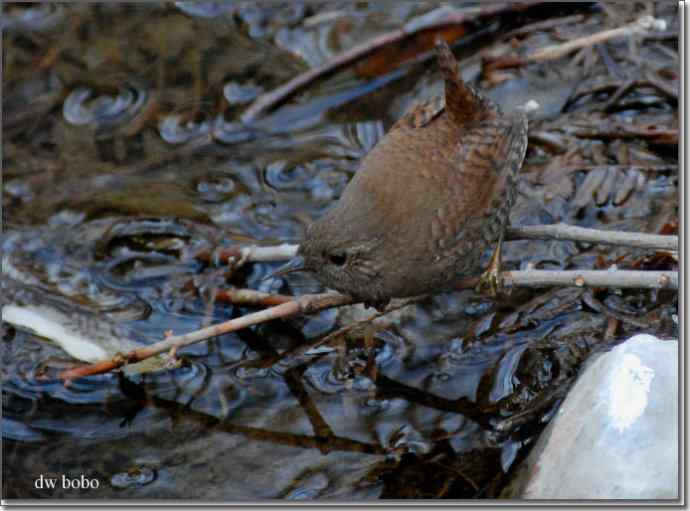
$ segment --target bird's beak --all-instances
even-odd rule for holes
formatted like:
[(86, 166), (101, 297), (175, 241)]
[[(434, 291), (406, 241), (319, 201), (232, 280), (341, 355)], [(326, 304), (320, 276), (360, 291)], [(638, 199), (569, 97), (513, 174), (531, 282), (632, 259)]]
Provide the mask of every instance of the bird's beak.
[(282, 276), (290, 273), (302, 271), (308, 271), (305, 265), (305, 260), (303, 256), (295, 256), (287, 263), (275, 271), (271, 273), (262, 279), (262, 281), (272, 278)]

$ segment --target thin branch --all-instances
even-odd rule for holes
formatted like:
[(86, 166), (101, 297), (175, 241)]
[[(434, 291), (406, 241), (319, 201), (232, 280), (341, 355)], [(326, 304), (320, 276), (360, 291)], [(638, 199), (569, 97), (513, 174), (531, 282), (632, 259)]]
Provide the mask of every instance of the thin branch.
[(612, 112), (617, 108), (621, 108), (621, 99), (637, 88), (653, 88), (669, 99), (676, 101), (678, 100), (678, 95), (671, 85), (659, 79), (649, 77), (649, 79), (641, 80), (640, 79), (630, 80), (621, 85), (608, 100), (602, 109), (606, 112)]
[(249, 245), (243, 246), (223, 247), (213, 251), (205, 250), (194, 255), (195, 258), (206, 262), (213, 262), (216, 264), (220, 262), (240, 265), (246, 262), (267, 262), (288, 260), (295, 256), (298, 246), (293, 244), (281, 244), (270, 246)]
[(353, 303), (352, 297), (335, 293), (323, 293), (325, 294), (305, 295), (289, 302), (260, 311), (242, 316), (238, 318), (178, 336), (169, 336), (164, 340), (100, 362), (85, 366), (64, 371), (58, 374), (59, 379), (68, 380), (80, 377), (108, 372), (128, 364), (132, 364), (162, 353), (188, 346), (213, 337), (277, 319), (282, 319), (304, 314), (310, 314), (324, 309)]
[(381, 35), (354, 47), (336, 56), (330, 60), (295, 77), (280, 87), (258, 97), (242, 115), (242, 122), (249, 123), (254, 121), (264, 113), (274, 108), (319, 79), (330, 75), (344, 67), (386, 46), (398, 43), (420, 32), (428, 30), (435, 30), (468, 22), (491, 18), (507, 13), (519, 12), (542, 2), (538, 1), (525, 2), (493, 5), (485, 7), (476, 12), (469, 12), (443, 7), (429, 13), (430, 17), (424, 16), (412, 20), (402, 28)]
[(277, 294), (272, 294), (249, 289), (240, 289), (235, 288), (231, 289), (217, 289), (215, 296), (216, 301), (231, 303), (235, 305), (243, 305), (259, 307), (269, 307), (289, 302), (294, 300), (294, 296)]
[(641, 34), (665, 28), (665, 21), (655, 19), (650, 16), (644, 16), (636, 21), (618, 28), (606, 30), (571, 40), (565, 43), (546, 47), (531, 54), (528, 58), (529, 61), (536, 62), (540, 62), (557, 59), (566, 55), (576, 50), (602, 43), (611, 39), (637, 34)]
[(665, 29), (665, 22), (650, 16), (644, 16), (634, 22), (617, 28), (605, 30), (591, 34), (559, 44), (551, 45), (531, 53), (525, 57), (506, 56), (495, 59), (487, 66), (494, 69), (522, 66), (529, 63), (536, 63), (559, 59), (577, 50), (597, 45), (612, 39), (637, 34), (645, 35)]
[(542, 225), (509, 227), (506, 234), (506, 239), (512, 240), (521, 239), (545, 239), (566, 240), (624, 246), (638, 248), (668, 250), (678, 250), (678, 236), (649, 234), (633, 232), (613, 231), (585, 228), (564, 224), (555, 224), (553, 225)]
[[(585, 228), (564, 224), (509, 227), (506, 236), (506, 240), (531, 239), (552, 239), (565, 241), (569, 240), (625, 246), (647, 249), (678, 250), (678, 237), (634, 232), (624, 232)], [(263, 246), (251, 245), (245, 246), (225, 247), (215, 252), (205, 251), (196, 254), (195, 258), (207, 262), (229, 262), (236, 265), (252, 262), (276, 262), (289, 260), (296, 255), (298, 244), (282, 244), (273, 246)], [(590, 171), (601, 168), (611, 168), (632, 169), (643, 171), (663, 172), (677, 170), (677, 166), (668, 165), (644, 167), (608, 165), (610, 166), (572, 166), (573, 169)]]
[(678, 271), (640, 271), (618, 270), (569, 270), (565, 271), (531, 270), (520, 271), (502, 272), (503, 282), (506, 287), (517, 287), (538, 288), (558, 286), (617, 288), (655, 289), (678, 289)]
[(651, 144), (674, 145), (678, 145), (679, 135), (679, 129), (675, 127), (663, 127), (654, 123), (637, 125), (629, 125), (619, 122), (603, 125), (605, 126), (595, 126), (573, 130), (573, 135), (579, 138), (609, 140), (642, 138), (648, 140)]
[[(584, 171), (588, 172), (612, 170), (617, 171), (634, 171), (642, 173), (658, 174), (678, 172), (678, 165), (674, 164), (644, 165), (610, 164), (605, 164), (601, 165), (571, 165), (564, 168), (564, 173), (569, 173), (575, 171)], [(643, 236), (648, 236), (645, 234), (640, 234)], [(559, 224), (563, 226), (567, 224)]]

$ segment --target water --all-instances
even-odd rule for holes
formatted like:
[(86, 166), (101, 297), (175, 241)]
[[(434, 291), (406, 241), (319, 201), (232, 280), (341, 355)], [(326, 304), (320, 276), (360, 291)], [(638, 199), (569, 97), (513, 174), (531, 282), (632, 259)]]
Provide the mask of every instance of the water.
[[(59, 306), (74, 320), (78, 308), (88, 319), (76, 325), (89, 335), (89, 321), (113, 323), (137, 343), (160, 341), (168, 330), (181, 334), (252, 310), (211, 300), (214, 288), (232, 286), (258, 289), (275, 263), (250, 264), (236, 271), (195, 259), (192, 254), (223, 244), (298, 242), (309, 219), (317, 218), (337, 199), (363, 157), (407, 106), (439, 81), (431, 61), (392, 70), (377, 57), (318, 83), (249, 127), (239, 121), (251, 99), (349, 47), (431, 10), (436, 4), (279, 3), (263, 5), (178, 2), (174, 4), (21, 5), (4, 7), (3, 278), (24, 282), (30, 292), (3, 298)], [(346, 309), (267, 324), (210, 340), (181, 351), (178, 369), (144, 374), (106, 374), (63, 384), (50, 375), (76, 361), (54, 344), (4, 323), (2, 345), (4, 498), (177, 498), (231, 501), (270, 498), (355, 500), (406, 496), (485, 497), (497, 494), (514, 462), (523, 457), (588, 354), (642, 330), (658, 335), (676, 335), (677, 293), (563, 290), (517, 291), (497, 304), (468, 291), (438, 295), (393, 315), (381, 325), (306, 356), (298, 368), (287, 362), (260, 369), (249, 364), (313, 340), (361, 317), (361, 311)], [(530, 144), (513, 223), (567, 223), (654, 232), (677, 219), (677, 172), (642, 172), (630, 179), (624, 200), (597, 188), (577, 196), (588, 176), (587, 170), (561, 171), (570, 165), (677, 165), (673, 152), (635, 139), (609, 143), (572, 137), (566, 127), (587, 120), (596, 98), (583, 99), (558, 116), (584, 69), (569, 76), (549, 75), (554, 86), (536, 93), (551, 113), (532, 127), (563, 136), (570, 152), (560, 155), (539, 144)], [(670, 269), (673, 258), (645, 259), (643, 251), (560, 242), (517, 241), (506, 244), (504, 258), (507, 268), (633, 267)], [(511, 88), (494, 89), (494, 98), (508, 108), (515, 97), (529, 97), (543, 70), (528, 68)], [(36, 488), (37, 479), (64, 476), (98, 481), (98, 489)], [(665, 100), (641, 103), (647, 115), (663, 126), (677, 120), (677, 107)], [(612, 338), (604, 338), (610, 316), (592, 307), (589, 296), (639, 321), (620, 322)], [(320, 290), (316, 282), (290, 278), (270, 291), (297, 294)], [(364, 337), (373, 343), (377, 374), (371, 374)], [(589, 21), (601, 24), (602, 13), (592, 12)], [(485, 37), (498, 38), (500, 22)], [(619, 169), (621, 180), (633, 171)], [(405, 51), (422, 52), (421, 44)]]

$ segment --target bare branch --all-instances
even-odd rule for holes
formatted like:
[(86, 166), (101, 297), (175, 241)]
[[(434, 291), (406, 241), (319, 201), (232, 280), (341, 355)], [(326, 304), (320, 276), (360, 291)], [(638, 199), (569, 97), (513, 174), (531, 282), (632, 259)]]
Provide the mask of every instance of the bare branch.
[(488, 67), (497, 68), (517, 67), (534, 62), (543, 62), (561, 58), (576, 50), (589, 47), (617, 38), (635, 35), (645, 36), (665, 29), (665, 22), (650, 16), (644, 16), (634, 22), (623, 26), (594, 33), (559, 44), (551, 45), (531, 53), (525, 57), (506, 56), (495, 59)]
[(195, 258), (207, 262), (229, 262), (239, 266), (246, 262), (266, 262), (288, 260), (295, 256), (298, 246), (293, 244), (281, 244), (279, 245), (265, 246), (253, 245), (222, 247), (214, 251), (205, 250), (194, 255)]
[(263, 307), (268, 307), (282, 304), (295, 300), (294, 296), (266, 293), (250, 289), (244, 289), (232, 288), (230, 289), (217, 289), (215, 296), (216, 301), (231, 303), (237, 305), (243, 305)]
[(655, 30), (661, 30), (665, 29), (665, 23), (661, 20), (657, 20), (649, 16), (644, 16), (634, 22), (624, 26), (599, 32), (585, 36), (564, 43), (546, 47), (531, 54), (528, 58), (529, 61), (536, 62), (540, 62), (557, 59), (566, 55), (575, 50), (599, 44), (614, 38), (629, 36), (635, 34), (643, 34)]
[(627, 123), (617, 122), (613, 123), (608, 123), (601, 126), (595, 126), (573, 130), (573, 135), (580, 138), (610, 140), (643, 138), (654, 144), (669, 145), (678, 145), (679, 131), (678, 127), (661, 127), (653, 123), (649, 124), (628, 125)]
[(353, 303), (352, 297), (335, 293), (323, 293), (325, 294), (305, 295), (289, 302), (260, 311), (242, 316), (238, 318), (182, 335), (168, 337), (164, 340), (94, 364), (64, 371), (58, 374), (59, 379), (68, 380), (80, 377), (108, 372), (124, 365), (138, 362), (161, 353), (180, 348), (217, 336), (249, 327), (258, 324), (281, 318), (287, 318), (302, 314), (310, 314), (324, 309)]
[[(213, 337), (277, 319), (291, 317), (302, 314), (311, 314), (321, 310), (355, 303), (351, 297), (335, 293), (306, 295), (276, 306), (186, 334), (178, 336), (169, 336), (164, 340), (97, 363), (61, 372), (58, 377), (64, 380), (108, 372), (124, 365), (138, 362), (156, 355), (190, 345)], [(526, 287), (533, 288), (559, 286), (632, 288), (655, 289), (678, 289), (678, 273), (674, 271), (665, 272), (651, 271), (605, 270), (580, 270), (561, 271), (527, 270), (519, 271), (503, 272), (502, 276), (505, 287)], [(399, 304), (392, 308), (400, 308)]]
[(566, 240), (624, 246), (638, 248), (668, 250), (678, 250), (678, 236), (670, 235), (659, 235), (642, 233), (604, 230), (585, 228), (560, 223), (552, 225), (514, 226), (508, 228), (506, 239), (512, 240), (521, 239), (545, 239)]
[(565, 271), (531, 270), (507, 272), (502, 273), (503, 282), (506, 287), (522, 287), (535, 288), (559, 286), (623, 288), (652, 289), (678, 289), (678, 273), (674, 271), (663, 272), (659, 271), (600, 270), (569, 270)]
[[(636, 248), (668, 250), (678, 250), (678, 237), (671, 235), (659, 235), (643, 233), (614, 231), (586, 228), (561, 223), (550, 225), (517, 226), (509, 227), (506, 236), (506, 240), (531, 239), (545, 239), (566, 240), (625, 246)], [(208, 261), (212, 259), (217, 261), (250, 262), (274, 262), (288, 260), (296, 255), (298, 245), (290, 244), (283, 244), (272, 246), (260, 246), (254, 245), (230, 247), (223, 248), (213, 255), (207, 251), (195, 255), (198, 259)], [(581, 168), (589, 170), (586, 166)]]

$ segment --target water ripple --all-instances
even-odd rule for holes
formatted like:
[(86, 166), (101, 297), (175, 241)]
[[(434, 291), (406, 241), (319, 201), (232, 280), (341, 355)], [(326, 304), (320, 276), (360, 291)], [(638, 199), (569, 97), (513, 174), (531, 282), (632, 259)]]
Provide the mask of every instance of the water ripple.
[(116, 96), (105, 94), (93, 97), (95, 91), (86, 87), (78, 87), (71, 92), (63, 103), (63, 117), (69, 123), (77, 126), (92, 125), (101, 130), (111, 130), (129, 121), (141, 111), (149, 97), (148, 90), (128, 84), (120, 88)]
[(303, 189), (306, 181), (311, 177), (305, 166), (297, 165), (288, 165), (286, 161), (279, 160), (269, 163), (266, 167), (263, 174), (264, 182), (270, 187), (276, 190), (281, 191), (295, 189)]
[(264, 88), (252, 82), (241, 84), (237, 82), (230, 82), (223, 87), (223, 94), (227, 101), (232, 105), (237, 104), (237, 105), (249, 103), (254, 100), (257, 96), (263, 92)]
[(228, 199), (232, 195), (236, 188), (235, 182), (230, 176), (211, 175), (206, 178), (198, 182), (196, 187), (203, 201), (210, 203), (218, 203)]
[(197, 17), (208, 18), (228, 17), (233, 14), (237, 7), (235, 2), (201, 1), (176, 1), (174, 4), (176, 8), (188, 15)]
[(177, 114), (173, 114), (161, 119), (158, 127), (161, 138), (166, 142), (172, 144), (183, 144), (209, 135), (211, 131), (211, 123), (207, 120), (196, 121), (192, 120), (185, 120), (185, 116)]
[(219, 114), (213, 122), (212, 135), (214, 140), (226, 144), (235, 144), (252, 140), (257, 136), (257, 131), (254, 129), (247, 126), (240, 122), (226, 121), (224, 114)]
[(153, 482), (156, 478), (156, 472), (154, 469), (147, 467), (138, 467), (130, 469), (126, 472), (118, 473), (112, 476), (110, 481), (112, 485), (117, 488), (134, 488), (143, 486)]

